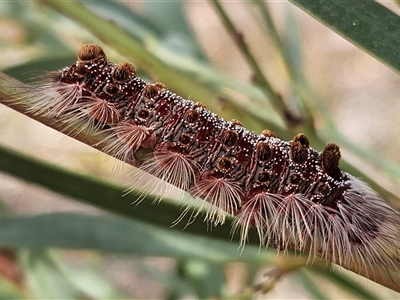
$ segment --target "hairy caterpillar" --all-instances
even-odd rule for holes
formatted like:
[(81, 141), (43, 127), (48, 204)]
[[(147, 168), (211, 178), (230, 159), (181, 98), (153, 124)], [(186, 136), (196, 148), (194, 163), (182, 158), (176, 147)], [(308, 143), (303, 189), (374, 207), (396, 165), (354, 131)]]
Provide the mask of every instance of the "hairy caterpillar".
[(77, 62), (55, 74), (52, 82), (36, 87), (35, 92), (28, 95), (33, 104), (32, 111), (61, 119), (78, 118), (89, 128), (95, 131), (101, 129), (108, 133), (104, 151), (188, 192), (195, 198), (200, 198), (209, 204), (206, 219), (217, 225), (224, 222), (226, 214), (235, 215), (234, 230), (239, 231), (243, 245), (250, 227), (255, 227), (263, 245), (271, 245), (280, 250), (292, 249), (309, 252), (310, 258), (318, 256), (338, 264), (354, 263), (361, 268), (371, 265), (392, 266), (400, 255), (400, 236), (399, 213), (362, 182), (339, 169), (340, 151), (337, 145), (328, 143), (320, 153), (311, 148), (305, 134), (298, 134), (289, 142), (280, 140), (271, 132), (267, 130), (258, 135), (245, 129), (238, 120), (226, 121), (207, 110), (204, 104), (186, 100), (167, 90), (163, 84), (158, 82), (147, 84), (137, 76), (134, 66), (129, 63), (116, 65), (108, 61), (103, 50), (98, 45), (86, 45), (79, 50)]

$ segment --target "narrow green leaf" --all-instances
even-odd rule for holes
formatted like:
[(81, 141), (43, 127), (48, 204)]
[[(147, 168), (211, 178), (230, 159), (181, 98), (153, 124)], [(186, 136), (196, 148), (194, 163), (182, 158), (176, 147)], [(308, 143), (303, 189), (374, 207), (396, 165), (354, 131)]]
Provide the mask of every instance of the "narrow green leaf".
[(291, 0), (289, 1), (298, 6), (317, 19), (345, 38), (385, 64), (397, 72), (400, 73), (400, 62), (398, 52), (400, 45), (400, 17), (390, 10), (382, 5), (372, 0), (354, 1), (322, 0)]
[(277, 255), (272, 251), (259, 251), (258, 247), (248, 245), (241, 252), (236, 243), (215, 240), (169, 229), (165, 229), (120, 217), (107, 215), (101, 216), (67, 213), (58, 214), (46, 214), (31, 216), (9, 216), (0, 218), (0, 245), (4, 247), (38, 249), (54, 247), (60, 248), (89, 249), (106, 252), (127, 253), (138, 255), (171, 257), (179, 259), (197, 259), (221, 263), (231, 261), (239, 261), (265, 263), (273, 261)]

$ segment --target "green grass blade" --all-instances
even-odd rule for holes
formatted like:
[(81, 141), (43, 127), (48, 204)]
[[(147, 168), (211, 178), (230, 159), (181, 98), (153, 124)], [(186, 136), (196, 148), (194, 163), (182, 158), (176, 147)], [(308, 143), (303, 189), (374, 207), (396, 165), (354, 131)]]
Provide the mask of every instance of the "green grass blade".
[(57, 213), (53, 214), (43, 214), (31, 216), (9, 216), (0, 218), (0, 245), (4, 247), (36, 249), (49, 248), (91, 249), (103, 252), (126, 253), (144, 256), (155, 256), (170, 257), (180, 259), (197, 259), (210, 262), (219, 263), (234, 261), (265, 263), (274, 261), (276, 254), (271, 251), (261, 251), (255, 246), (247, 246), (242, 252), (237, 246), (237, 242), (221, 241), (194, 235), (181, 231), (165, 229), (120, 217), (108, 215), (101, 216), (71, 213)]
[(398, 52), (400, 45), (400, 17), (390, 10), (382, 5), (372, 0), (354, 1), (308, 0), (291, 0), (289, 1), (298, 6), (342, 36), (391, 68), (400, 74), (400, 62)]

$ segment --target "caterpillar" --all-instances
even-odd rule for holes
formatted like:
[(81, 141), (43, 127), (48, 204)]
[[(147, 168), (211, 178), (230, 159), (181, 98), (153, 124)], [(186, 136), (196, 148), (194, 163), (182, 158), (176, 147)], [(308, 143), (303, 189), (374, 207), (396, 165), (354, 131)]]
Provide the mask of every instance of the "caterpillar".
[(222, 224), (228, 214), (234, 216), (233, 230), (240, 234), (241, 246), (246, 243), (248, 232), (251, 227), (255, 228), (264, 247), (270, 245), (281, 251), (291, 249), (309, 254), (310, 260), (317, 256), (337, 264), (355, 264), (360, 268), (377, 265), (383, 268), (394, 266), (400, 258), (400, 217), (397, 211), (359, 179), (339, 169), (341, 154), (337, 144), (329, 143), (319, 153), (310, 146), (307, 137), (300, 132), (290, 141), (283, 141), (268, 129), (258, 134), (244, 128), (238, 120), (227, 121), (209, 111), (203, 103), (187, 100), (171, 92), (161, 82), (147, 83), (138, 77), (134, 66), (129, 63), (115, 64), (108, 60), (102, 48), (98, 45), (87, 44), (78, 51), (78, 60), (70, 66), (53, 73), (51, 82), (36, 86), (33, 91), (22, 98), (31, 100), (33, 112), (59, 119), (75, 118), (82, 120), (82, 125), (96, 132), (102, 129), (107, 135), (103, 151), (189, 193), (195, 199), (202, 199), (206, 205), (206, 219), (215, 225)]

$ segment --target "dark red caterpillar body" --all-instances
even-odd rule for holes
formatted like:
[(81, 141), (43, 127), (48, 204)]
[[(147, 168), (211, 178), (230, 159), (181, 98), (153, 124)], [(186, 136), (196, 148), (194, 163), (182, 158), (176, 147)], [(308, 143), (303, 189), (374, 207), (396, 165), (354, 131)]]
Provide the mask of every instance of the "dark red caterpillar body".
[[(53, 83), (38, 90), (34, 96), (36, 110), (57, 117), (75, 116), (82, 119), (87, 126), (108, 131), (109, 137), (106, 152), (190, 193), (193, 197), (202, 199), (211, 205), (208, 209), (207, 219), (216, 224), (223, 223), (226, 213), (236, 216), (235, 230), (239, 230), (244, 243), (250, 226), (256, 228), (262, 242), (285, 250), (290, 248), (309, 251), (311, 257), (317, 255), (338, 263), (355, 261), (360, 267), (367, 264), (391, 264), (399, 255), (400, 237), (399, 214), (363, 183), (339, 169), (340, 150), (335, 144), (327, 144), (320, 153), (310, 148), (306, 135), (298, 134), (289, 142), (283, 141), (267, 130), (258, 135), (247, 130), (236, 120), (226, 121), (207, 110), (203, 104), (186, 100), (167, 90), (161, 82), (147, 84), (136, 76), (135, 68), (129, 63), (116, 65), (108, 61), (102, 49), (95, 45), (86, 45), (80, 50), (77, 62), (59, 72)], [(136, 156), (138, 149), (147, 149), (148, 156), (140, 157)]]

